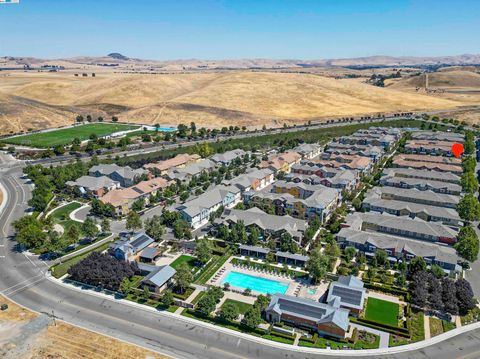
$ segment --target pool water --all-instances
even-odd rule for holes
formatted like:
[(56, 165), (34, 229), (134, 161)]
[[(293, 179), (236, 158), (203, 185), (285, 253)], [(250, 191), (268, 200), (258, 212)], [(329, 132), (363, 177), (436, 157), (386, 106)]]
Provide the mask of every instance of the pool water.
[(156, 130), (159, 132), (173, 132), (177, 130), (177, 128), (173, 127), (160, 127)]
[(246, 274), (232, 271), (223, 280), (222, 284), (228, 283), (232, 286), (244, 289), (250, 288), (253, 291), (265, 294), (273, 294), (278, 293), (285, 294), (288, 288), (288, 284), (277, 281)]

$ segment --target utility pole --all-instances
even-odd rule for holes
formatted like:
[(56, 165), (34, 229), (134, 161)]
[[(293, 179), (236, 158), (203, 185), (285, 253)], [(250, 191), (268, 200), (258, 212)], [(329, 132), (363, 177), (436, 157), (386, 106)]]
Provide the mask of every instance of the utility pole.
[(53, 317), (54, 326), (56, 326), (56, 318), (54, 312), (54, 310), (52, 310), (52, 319)]

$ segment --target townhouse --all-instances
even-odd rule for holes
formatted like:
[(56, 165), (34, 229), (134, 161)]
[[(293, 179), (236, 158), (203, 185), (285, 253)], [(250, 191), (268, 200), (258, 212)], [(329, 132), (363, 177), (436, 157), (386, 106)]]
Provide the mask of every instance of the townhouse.
[(273, 206), (277, 214), (288, 214), (296, 218), (307, 219), (318, 217), (322, 224), (328, 220), (341, 201), (341, 195), (338, 190), (320, 185), (308, 185), (304, 183), (297, 183), (282, 181), (276, 181), (273, 185), (268, 187), (261, 191), (255, 192), (250, 191), (244, 194), (244, 198), (245, 202), (259, 205)]
[(197, 154), (177, 154), (175, 157), (155, 163), (149, 163), (144, 165), (143, 168), (151, 171), (159, 175), (165, 175), (174, 168), (181, 168), (201, 160), (201, 156)]
[(272, 323), (283, 322), (295, 326), (307, 328), (315, 331), (322, 335), (325, 335), (344, 339), (349, 328), (349, 310), (341, 308), (334, 301), (331, 305), (312, 300), (277, 293), (272, 296), (269, 304), (266, 310), (266, 320)]
[[(341, 169), (310, 163), (306, 164), (297, 164), (292, 166), (291, 173), (286, 176), (286, 180), (298, 183), (303, 182), (313, 184), (321, 184), (327, 187), (350, 191), (356, 188), (359, 183), (360, 175), (358, 171), (352, 170)], [(316, 176), (319, 179), (315, 179)]]
[(180, 168), (173, 168), (166, 174), (166, 178), (170, 180), (175, 180), (181, 182), (186, 182), (190, 180), (194, 177), (199, 176), (203, 172), (212, 172), (216, 167), (216, 163), (208, 159), (204, 159)]
[(415, 188), (411, 189), (388, 187), (376, 187), (369, 190), (366, 195), (366, 198), (373, 199), (395, 200), (400, 201), (433, 206), (456, 209), (457, 206), (460, 200), (460, 196), (438, 193), (428, 190), (419, 190)]
[(250, 232), (252, 227), (256, 227), (260, 232), (262, 241), (267, 241), (271, 238), (278, 241), (284, 233), (288, 233), (297, 244), (301, 244), (302, 242), (304, 233), (308, 226), (308, 223), (304, 220), (293, 218), (287, 215), (283, 216), (280, 216), (268, 214), (258, 208), (254, 207), (246, 210), (226, 209), (220, 218), (215, 219), (215, 225), (225, 225), (228, 227), (232, 227), (233, 225), (242, 222), (245, 226), (247, 231)]
[(83, 176), (74, 181), (68, 181), (65, 183), (67, 187), (71, 189), (78, 188), (81, 194), (87, 197), (92, 197), (97, 198), (102, 196), (109, 191), (119, 188), (120, 184), (119, 182), (113, 180), (106, 176), (95, 177), (89, 176)]
[(326, 148), (323, 152), (338, 155), (342, 154), (351, 155), (357, 155), (371, 158), (375, 164), (385, 155), (385, 151), (382, 146), (363, 145), (353, 144), (355, 145), (341, 143), (336, 140), (333, 140), (327, 144)]
[(224, 180), (222, 183), (225, 185), (229, 185), (238, 187), (242, 192), (253, 191), (261, 190), (274, 182), (274, 173), (271, 169), (265, 168), (263, 169), (249, 168), (246, 173), (240, 175), (230, 180)]
[(149, 180), (140, 182), (128, 188), (120, 188), (112, 190), (100, 197), (100, 201), (105, 204), (109, 204), (113, 206), (117, 214), (121, 216), (127, 213), (134, 201), (143, 198), (146, 204), (148, 204), (150, 195), (156, 195), (161, 190), (175, 183), (174, 181), (169, 181), (160, 177)]
[(417, 218), (400, 217), (382, 213), (383, 214), (370, 212), (366, 213), (355, 212), (347, 216), (346, 221), (341, 227), (349, 227), (354, 230), (358, 230), (372, 232), (378, 232), (430, 242), (439, 242), (447, 244), (452, 244), (456, 243), (458, 231), (437, 222), (427, 222)]
[(386, 149), (390, 148), (398, 139), (395, 135), (391, 134), (376, 133), (372, 131), (365, 130), (363, 131), (358, 131), (348, 136), (344, 136), (339, 138), (338, 140), (340, 143), (352, 145), (365, 145), (380, 146)]
[(322, 152), (323, 148), (324, 147), (320, 145), (315, 143), (303, 143), (294, 148), (293, 151), (299, 154), (300, 154), (302, 159), (311, 159), (317, 157)]
[(301, 155), (293, 151), (289, 151), (291, 152), (286, 152), (274, 155), (267, 160), (261, 161), (258, 167), (261, 168), (268, 168), (274, 171), (275, 173), (280, 172), (289, 173), (293, 165), (300, 162), (301, 158)]
[(316, 164), (325, 166), (330, 167), (338, 168), (361, 171), (362, 172), (370, 172), (374, 164), (373, 160), (369, 157), (362, 156), (356, 155), (349, 155), (343, 154), (339, 155), (328, 153), (321, 154), (321, 158), (308, 161), (302, 161), (302, 163), (310, 165)]
[(231, 208), (241, 201), (241, 191), (238, 187), (232, 186), (220, 185), (202, 194), (196, 198), (186, 202), (177, 207), (177, 209), (183, 218), (189, 223), (192, 228), (196, 229), (208, 223), (211, 214), (221, 208)]
[(454, 142), (443, 141), (429, 140), (410, 140), (406, 142), (404, 149), (405, 149), (405, 153), (412, 153), (434, 155), (449, 156), (453, 156), (451, 149)]
[(462, 134), (452, 132), (430, 131), (416, 131), (411, 133), (411, 138), (414, 140), (429, 140), (444, 141), (460, 143), (464, 143), (464, 135)]
[(368, 232), (349, 228), (342, 228), (336, 236), (337, 243), (343, 248), (352, 247), (361, 252), (365, 253), (367, 257), (372, 257), (377, 250), (384, 250), (387, 254), (392, 262), (404, 261), (408, 262), (415, 257), (422, 257), (428, 265), (436, 264), (448, 271), (460, 271), (461, 267), (457, 264), (460, 258), (458, 256), (455, 249), (448, 246), (401, 237), (388, 234)]
[(453, 195), (457, 196), (461, 194), (462, 188), (459, 184), (450, 182), (440, 181), (429, 179), (403, 177), (392, 175), (386, 175), (381, 178), (379, 182), (381, 185), (391, 187), (404, 188), (408, 189), (429, 190), (438, 193)]
[(424, 180), (442, 182), (451, 183), (459, 185), (462, 178), (457, 174), (452, 173), (448, 172), (444, 172), (429, 170), (425, 170), (406, 168), (389, 168), (382, 171), (386, 178), (410, 178)]
[(222, 153), (219, 153), (214, 155), (210, 158), (213, 162), (219, 165), (223, 165), (228, 166), (236, 160), (242, 160), (247, 154), (250, 155), (250, 153), (245, 151), (241, 149), (236, 149)]
[(130, 166), (122, 167), (115, 164), (103, 164), (101, 165), (96, 165), (91, 167), (89, 171), (89, 176), (98, 177), (106, 176), (115, 181), (119, 183), (121, 187), (127, 187), (131, 186), (142, 177), (153, 178), (149, 171), (142, 169), (137, 169), (133, 170)]
[[(402, 154), (395, 157), (392, 162), (392, 167), (405, 168), (410, 168), (418, 170), (431, 170), (443, 172), (450, 172), (454, 174), (461, 175), (463, 171), (461, 164), (461, 161), (456, 162), (454, 161), (449, 161), (455, 158), (424, 155), (408, 154)], [(438, 158), (438, 161), (433, 160)]]

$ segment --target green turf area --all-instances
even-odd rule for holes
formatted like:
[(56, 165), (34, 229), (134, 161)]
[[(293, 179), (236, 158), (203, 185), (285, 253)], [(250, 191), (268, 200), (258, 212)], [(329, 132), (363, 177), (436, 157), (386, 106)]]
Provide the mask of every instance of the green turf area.
[(250, 304), (239, 301), (231, 299), (226, 299), (224, 303), (223, 302), (222, 307), (227, 303), (231, 303), (235, 305), (239, 310), (240, 314), (244, 314), (253, 306)]
[(65, 229), (65, 234), (74, 223), (80, 228), (81, 224), (82, 223), (71, 220), (69, 216), (71, 212), (81, 207), (83, 205), (77, 202), (73, 202), (68, 204), (53, 211), (50, 216), (54, 222), (61, 225)]
[(181, 264), (186, 263), (190, 269), (191, 269), (195, 267), (196, 258), (191, 256), (186, 255), (182, 255), (179, 257), (169, 265), (175, 269), (177, 269)]
[(366, 313), (366, 319), (393, 326), (398, 326), (398, 321), (399, 305), (395, 303), (374, 298), (368, 298)]
[(59, 145), (64, 145), (71, 144), (74, 139), (77, 138), (81, 140), (88, 140), (91, 134), (95, 134), (99, 137), (105, 136), (116, 132), (136, 129), (140, 127), (136, 125), (102, 123), (96, 123), (94, 124), (89, 124), (81, 125), (69, 128), (54, 130), (48, 132), (28, 134), (24, 135), (2, 139), (0, 142), (17, 145), (22, 145), (36, 147), (51, 147)]

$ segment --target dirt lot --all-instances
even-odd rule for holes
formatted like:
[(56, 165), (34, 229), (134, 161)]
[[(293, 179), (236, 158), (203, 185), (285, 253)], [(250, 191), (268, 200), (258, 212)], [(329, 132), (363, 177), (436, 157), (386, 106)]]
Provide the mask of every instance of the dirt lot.
[(67, 359), (86, 358), (91, 359), (142, 358), (163, 359), (168, 358), (147, 350), (67, 324), (57, 321), (55, 326), (51, 319), (43, 315), (38, 315), (20, 307), (0, 296), (0, 304), (7, 303), (9, 307), (8, 311), (0, 312), (0, 357), (8, 359)]

